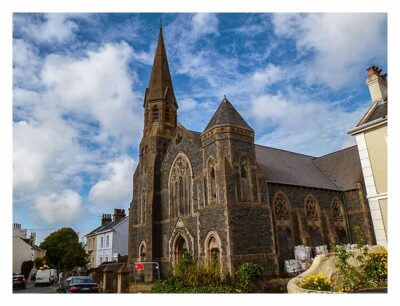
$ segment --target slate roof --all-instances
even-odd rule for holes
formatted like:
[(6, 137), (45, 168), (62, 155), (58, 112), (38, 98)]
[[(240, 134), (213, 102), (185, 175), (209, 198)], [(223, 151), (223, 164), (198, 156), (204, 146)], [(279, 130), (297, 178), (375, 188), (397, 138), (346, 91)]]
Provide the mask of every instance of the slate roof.
[(369, 122), (371, 122), (377, 119), (382, 118), (386, 118), (387, 116), (387, 99), (386, 101), (372, 104), (368, 110), (357, 125), (356, 127), (360, 127)]
[(201, 138), (201, 133), (196, 131), (188, 130), (187, 131), (189, 132), (196, 138), (200, 140)]
[(316, 157), (291, 152), (259, 145), (255, 145), (256, 161), (264, 172), (268, 182), (271, 182), (283, 184), (301, 186), (335, 190), (339, 190), (338, 186), (333, 183), (332, 180), (319, 169), (313, 161)]
[(251, 128), (239, 113), (229, 101), (228, 101), (225, 96), (224, 98), (216, 111), (205, 129), (206, 130), (207, 130), (216, 125), (223, 124), (231, 124), (252, 130)]
[(383, 102), (385, 103), (378, 103), (372, 113), (366, 121), (365, 123), (370, 122), (379, 118), (383, 118), (387, 116), (387, 102)]
[(127, 216), (125, 216), (117, 222), (111, 221), (103, 225), (101, 225), (97, 228), (90, 232), (91, 233), (86, 234), (86, 236), (92, 235), (99, 232), (109, 229), (117, 225), (123, 221), (127, 218), (129, 217)]
[(30, 246), (31, 246), (32, 249), (37, 250), (43, 250), (37, 246), (38, 245), (32, 244), (30, 243), (33, 242), (29, 239), (25, 239), (21, 237), (18, 237), (22, 240)]
[(314, 160), (314, 162), (325, 174), (329, 176), (332, 181), (343, 191), (351, 190), (357, 188), (357, 184), (360, 180), (362, 174), (362, 170), (357, 145), (351, 147), (320, 157)]

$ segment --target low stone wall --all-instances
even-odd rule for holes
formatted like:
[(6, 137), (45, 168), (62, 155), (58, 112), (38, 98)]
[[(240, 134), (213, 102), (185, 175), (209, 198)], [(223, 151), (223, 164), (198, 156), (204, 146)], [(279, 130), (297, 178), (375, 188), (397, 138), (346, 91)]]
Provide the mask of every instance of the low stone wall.
[(129, 292), (129, 275), (131, 271), (129, 269), (125, 263), (108, 263), (91, 270), (90, 274), (94, 280), (99, 286), (102, 293), (125, 293)]

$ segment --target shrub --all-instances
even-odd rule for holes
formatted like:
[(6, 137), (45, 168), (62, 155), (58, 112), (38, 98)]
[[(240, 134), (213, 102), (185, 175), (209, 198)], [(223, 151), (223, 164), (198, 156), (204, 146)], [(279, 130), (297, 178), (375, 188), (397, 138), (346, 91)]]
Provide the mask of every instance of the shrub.
[(332, 284), (330, 280), (325, 275), (321, 274), (310, 274), (305, 277), (299, 284), (301, 288), (312, 290), (325, 291), (331, 291), (332, 289)]
[(184, 286), (181, 280), (180, 280), (176, 277), (173, 276), (165, 280), (158, 280), (155, 285), (152, 289), (151, 292), (156, 293), (179, 293), (184, 292)]
[(378, 251), (370, 253), (365, 263), (364, 268), (366, 278), (367, 282), (366, 287), (372, 287), (387, 286), (387, 250), (382, 249)]
[(253, 282), (262, 277), (263, 269), (260, 265), (249, 262), (244, 262), (246, 263), (241, 264), (238, 269), (236, 273), (237, 277), (237, 284), (239, 289), (243, 292), (248, 292), (252, 283)]
[(173, 276), (165, 280), (161, 280), (157, 281), (155, 286), (153, 287), (152, 292), (157, 293), (225, 293), (236, 292), (230, 282), (230, 278), (223, 278), (219, 264), (215, 261), (200, 263), (195, 262), (192, 255), (186, 251), (182, 257), (180, 263), (176, 265), (173, 272)]
[[(365, 261), (365, 255), (364, 251), (359, 255), (355, 258), (355, 253), (346, 249), (346, 245), (343, 244), (335, 247), (333, 252), (336, 260), (335, 265), (338, 269), (338, 277), (334, 285), (335, 291), (346, 292), (352, 291), (360, 289), (363, 285), (363, 281), (364, 279), (362, 263)], [(350, 263), (350, 259), (354, 258), (362, 265), (356, 267)]]
[(23, 261), (21, 265), (21, 274), (24, 275), (25, 279), (27, 280), (32, 269), (34, 265), (34, 262), (30, 260), (28, 261)]

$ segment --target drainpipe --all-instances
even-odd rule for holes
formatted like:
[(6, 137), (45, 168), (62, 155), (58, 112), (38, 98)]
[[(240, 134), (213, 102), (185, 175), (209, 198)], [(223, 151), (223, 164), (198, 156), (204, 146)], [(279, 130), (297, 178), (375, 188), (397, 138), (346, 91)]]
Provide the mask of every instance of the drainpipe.
[(342, 192), (342, 200), (344, 207), (345, 211), (346, 225), (349, 237), (350, 242), (352, 245), (353, 241), (352, 235), (349, 224), (348, 211), (346, 202), (344, 192)]

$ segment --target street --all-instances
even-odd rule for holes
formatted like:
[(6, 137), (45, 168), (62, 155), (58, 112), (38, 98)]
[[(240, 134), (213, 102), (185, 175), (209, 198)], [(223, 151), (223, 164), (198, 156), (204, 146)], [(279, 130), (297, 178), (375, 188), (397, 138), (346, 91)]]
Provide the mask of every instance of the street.
[(29, 282), (26, 287), (26, 289), (13, 289), (13, 293), (56, 293), (56, 291), (58, 287), (58, 285), (56, 284), (49, 286), (44, 286), (34, 287), (34, 282)]

